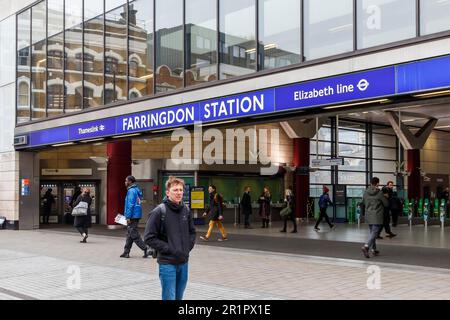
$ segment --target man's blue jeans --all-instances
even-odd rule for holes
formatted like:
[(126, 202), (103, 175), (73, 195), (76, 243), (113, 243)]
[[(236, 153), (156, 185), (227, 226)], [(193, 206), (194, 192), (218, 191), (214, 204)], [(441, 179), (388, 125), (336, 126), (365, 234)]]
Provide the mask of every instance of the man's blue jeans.
[(188, 276), (188, 263), (176, 265), (170, 264), (159, 264), (159, 275), (161, 283), (162, 291), (162, 300), (182, 300), (185, 289), (187, 284)]

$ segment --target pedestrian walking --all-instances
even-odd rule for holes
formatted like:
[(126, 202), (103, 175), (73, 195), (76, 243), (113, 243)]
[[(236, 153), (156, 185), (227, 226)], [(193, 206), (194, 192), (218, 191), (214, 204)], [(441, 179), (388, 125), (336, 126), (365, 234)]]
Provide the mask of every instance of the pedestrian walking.
[(217, 225), (221, 233), (222, 237), (217, 240), (220, 241), (224, 241), (228, 240), (226, 231), (222, 223), (223, 219), (223, 197), (216, 191), (216, 186), (211, 185), (208, 187), (209, 197), (209, 204), (208, 208), (206, 212), (204, 212), (203, 217), (210, 215), (209, 227), (207, 232), (205, 236), (199, 236), (204, 241), (208, 241), (211, 235), (213, 228)]
[(87, 211), (86, 215), (79, 216), (75, 216), (74, 222), (74, 226), (82, 236), (80, 243), (86, 243), (88, 236), (88, 230), (91, 226), (91, 219), (90, 207), (92, 202), (92, 198), (90, 195), (90, 188), (83, 188), (82, 194), (79, 194), (75, 201), (72, 204), (74, 209), (81, 202), (85, 202), (87, 205)]
[(261, 195), (260, 196), (258, 201), (260, 206), (259, 209), (259, 214), (262, 220), (262, 228), (268, 228), (271, 217), (271, 196), (269, 188), (265, 186)]
[(241, 200), (241, 204), (242, 212), (244, 216), (244, 226), (247, 230), (251, 228), (250, 223), (250, 216), (252, 213), (252, 206), (250, 192), (251, 192), (251, 188), (252, 187), (249, 186), (245, 187), (244, 193)]
[(319, 218), (318, 218), (314, 228), (315, 231), (319, 231), (321, 229), (318, 227), (324, 217), (325, 221), (329, 224), (330, 229), (334, 229), (335, 225), (331, 223), (328, 216), (326, 210), (327, 212), (328, 205), (332, 205), (332, 203), (329, 196), (329, 189), (327, 186), (323, 186), (323, 193), (320, 197), (319, 200), (319, 207), (320, 213)]
[(124, 215), (127, 220), (127, 233), (124, 251), (120, 257), (125, 258), (130, 258), (129, 254), (132, 248), (133, 242), (144, 252), (143, 258), (148, 258), (147, 248), (139, 233), (138, 228), (139, 221), (142, 216), (142, 208), (141, 203), (143, 195), (141, 191), (136, 184), (136, 178), (130, 175), (126, 177), (125, 181), (125, 185), (127, 188), (127, 194), (125, 200)]
[(144, 237), (145, 243), (157, 252), (157, 261), (159, 265), (159, 275), (162, 291), (162, 300), (182, 300), (188, 279), (188, 267), (189, 255), (195, 244), (196, 234), (190, 209), (182, 202), (185, 184), (182, 179), (170, 176), (166, 184), (166, 197), (163, 202), (152, 211), (147, 222)]
[(365, 215), (365, 221), (369, 226), (369, 238), (367, 242), (361, 249), (363, 254), (366, 258), (370, 258), (370, 253), (372, 253), (375, 257), (381, 253), (377, 250), (376, 241), (377, 237), (382, 227), (384, 218), (384, 212), (385, 208), (389, 205), (388, 199), (388, 195), (383, 193), (379, 188), (379, 178), (373, 177), (371, 181), (371, 184), (364, 194), (362, 203), (363, 203)]
[(379, 232), (377, 239), (382, 239), (384, 238), (380, 235), (384, 227), (384, 229), (387, 234), (386, 237), (391, 238), (392, 238), (396, 236), (391, 230), (390, 224), (391, 210), (391, 205), (393, 205), (393, 185), (394, 185), (392, 181), (388, 181), (387, 185), (382, 189), (382, 193), (387, 195), (388, 201), (389, 206), (384, 208), (383, 217), (383, 224)]
[(279, 231), (282, 232), (286, 232), (287, 228), (287, 222), (288, 220), (292, 221), (293, 225), (293, 229), (290, 233), (297, 233), (297, 225), (295, 217), (295, 198), (291, 189), (290, 190), (289, 188), (285, 190), (285, 198), (286, 208), (290, 208), (290, 213), (286, 215), (283, 216), (284, 224), (284, 225), (283, 229)]

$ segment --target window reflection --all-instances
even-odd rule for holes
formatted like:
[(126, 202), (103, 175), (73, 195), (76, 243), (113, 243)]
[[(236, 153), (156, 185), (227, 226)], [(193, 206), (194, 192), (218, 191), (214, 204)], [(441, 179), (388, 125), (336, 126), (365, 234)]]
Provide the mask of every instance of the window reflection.
[(353, 0), (305, 0), (304, 5), (304, 10), (305, 28), (304, 33), (305, 59), (310, 60), (338, 54), (351, 51), (353, 50)]
[(421, 29), (420, 33), (423, 35), (449, 30), (450, 28), (450, 1), (436, 0), (420, 0)]
[(30, 10), (28, 10), (17, 16), (17, 81), (16, 85), (17, 89), (17, 103), (16, 118), (17, 123), (22, 123), (30, 120), (30, 80), (31, 76), (30, 45)]
[(65, 1), (65, 15), (66, 27), (69, 26), (69, 29), (65, 31), (65, 54), (66, 60), (65, 75), (65, 91), (66, 97), (65, 112), (71, 112), (83, 109), (82, 108), (82, 72), (83, 66), (82, 41), (83, 37), (82, 30), (82, 0), (72, 0), (70, 1)]
[(153, 76), (154, 72), (153, 68), (154, 52), (153, 39), (154, 41), (153, 18), (153, 1), (140, 0), (130, 3), (129, 10), (129, 97), (130, 99), (153, 94)]
[(216, 1), (204, 0), (192, 0), (186, 2), (186, 64), (186, 85), (188, 86), (210, 81), (217, 80), (217, 40)]
[(262, 0), (259, 4), (259, 45), (261, 58), (260, 61), (262, 69), (269, 69), (281, 67), (301, 62), (300, 25), (301, 27), (300, 6), (300, 1), (296, 0)]
[(156, 79), (156, 92), (168, 92), (183, 87), (183, 0), (156, 0)]
[(46, 7), (45, 2), (42, 2), (32, 7), (32, 62), (31, 60), (32, 68), (32, 78), (31, 87), (32, 91), (31, 108), (32, 113), (31, 116), (32, 120), (43, 118), (46, 114), (46, 40), (45, 42), (46, 34)]
[(256, 71), (256, 41), (255, 18), (255, 0), (228, 1), (222, 0), (220, 4), (220, 79), (225, 79), (252, 73)]
[(106, 27), (105, 34), (105, 90), (113, 90), (114, 94), (110, 95), (104, 95), (105, 97), (104, 103), (107, 104), (119, 100), (127, 100), (128, 95), (127, 84), (127, 6), (122, 6), (117, 9), (106, 13), (105, 18), (105, 23)]
[(47, 90), (47, 108), (48, 116), (56, 115), (62, 113), (64, 108), (64, 85), (63, 81), (64, 77), (64, 57), (63, 36), (62, 32), (48, 39), (47, 66), (48, 77)]
[(415, 22), (416, 16), (416, 2), (408, 0), (363, 0), (358, 2), (357, 10), (358, 32), (358, 48), (364, 48), (402, 40), (414, 37), (416, 34), (416, 26)]

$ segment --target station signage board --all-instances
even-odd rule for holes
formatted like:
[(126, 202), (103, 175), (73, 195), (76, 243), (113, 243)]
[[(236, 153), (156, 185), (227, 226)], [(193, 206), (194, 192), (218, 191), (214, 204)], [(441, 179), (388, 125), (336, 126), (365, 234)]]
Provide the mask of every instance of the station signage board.
[(311, 162), (311, 167), (317, 167), (336, 166), (343, 165), (344, 163), (344, 158), (331, 158), (329, 159), (312, 159)]
[(193, 125), (197, 122), (208, 123), (240, 118), (274, 114), (322, 106), (350, 103), (388, 97), (400, 94), (425, 91), (437, 88), (450, 87), (450, 73), (436, 72), (450, 67), (450, 56), (437, 58), (331, 77), (250, 92), (211, 99), (185, 104), (153, 109), (146, 111), (54, 128), (37, 131), (29, 133), (29, 144), (20, 147), (32, 147), (119, 135), (188, 126)]

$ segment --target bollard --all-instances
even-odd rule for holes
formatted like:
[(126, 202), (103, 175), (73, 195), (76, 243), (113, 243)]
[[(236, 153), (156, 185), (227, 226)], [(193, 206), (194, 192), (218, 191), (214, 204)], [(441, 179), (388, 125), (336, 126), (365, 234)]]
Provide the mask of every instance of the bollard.
[(445, 225), (445, 206), (446, 204), (445, 199), (441, 199), (441, 202), (439, 208), (440, 216), (441, 228), (444, 229)]
[(429, 204), (428, 199), (425, 199), (425, 201), (423, 209), (423, 213), (424, 225), (426, 229), (427, 227), (427, 226), (429, 215)]

